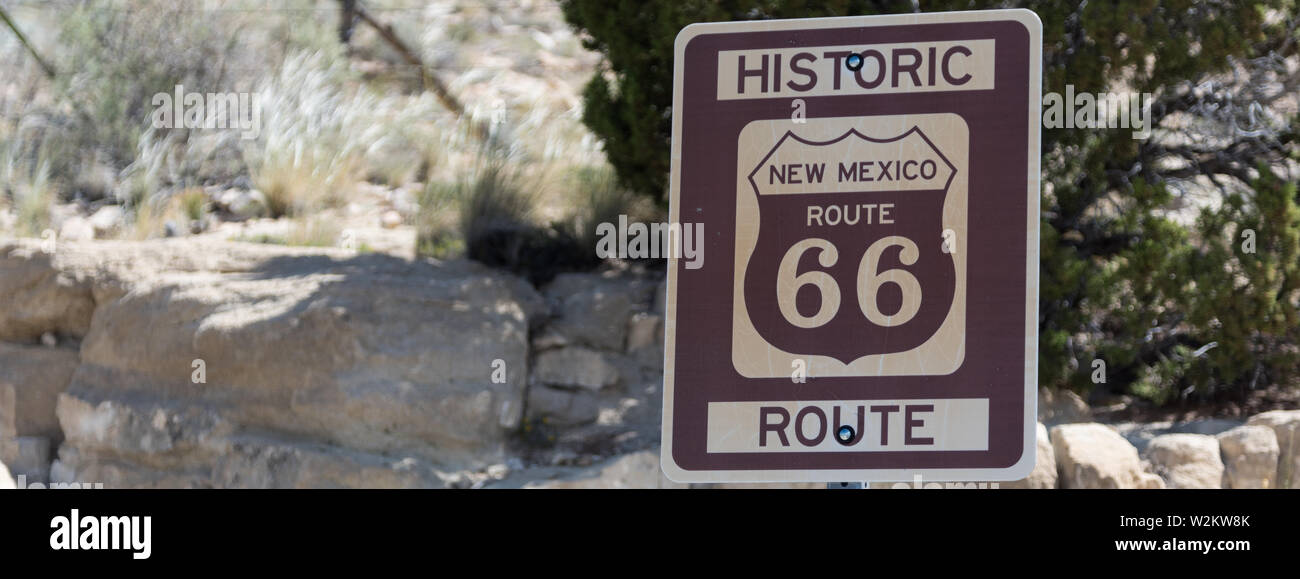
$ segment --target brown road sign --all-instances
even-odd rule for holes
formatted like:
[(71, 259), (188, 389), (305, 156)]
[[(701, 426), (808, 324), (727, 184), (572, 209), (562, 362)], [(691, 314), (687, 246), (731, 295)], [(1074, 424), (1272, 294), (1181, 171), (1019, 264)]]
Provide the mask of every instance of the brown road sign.
[(1027, 476), (1035, 461), (1041, 57), (1041, 22), (1028, 10), (695, 24), (676, 38), (670, 216), (683, 227), (703, 224), (707, 267), (669, 260), (662, 462), (669, 477), (680, 482), (882, 481), (1013, 480)]

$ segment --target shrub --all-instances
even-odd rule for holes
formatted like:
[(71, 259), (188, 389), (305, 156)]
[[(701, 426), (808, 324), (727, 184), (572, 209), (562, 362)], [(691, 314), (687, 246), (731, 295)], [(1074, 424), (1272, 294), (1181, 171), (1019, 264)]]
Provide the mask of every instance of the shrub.
[(1198, 365), (1189, 374), (1193, 384), (1202, 388), (1223, 384), (1269, 384), (1291, 379), (1300, 363), (1300, 255), (1300, 209), (1295, 182), (1285, 182), (1266, 167), (1259, 168), (1260, 176), (1253, 184), (1253, 195), (1231, 194), (1220, 209), (1204, 211), (1196, 228), (1205, 241), (1204, 247), (1190, 264), (1195, 287), (1187, 318), (1204, 348), (1205, 364)]
[(308, 218), (295, 221), (284, 239), (284, 244), (291, 246), (316, 247), (333, 247), (338, 246), (344, 234), (344, 230), (339, 225), (337, 221), (319, 216), (313, 216)]
[(654, 220), (658, 216), (652, 203), (646, 198), (638, 195), (620, 185), (615, 174), (607, 167), (576, 169), (571, 180), (572, 193), (568, 202), (573, 211), (565, 221), (565, 229), (578, 243), (593, 265), (601, 260), (596, 254), (597, 243), (601, 239), (597, 234), (597, 227), (603, 223), (618, 224), (620, 216), (626, 216), (629, 222)]
[[(1226, 243), (1221, 232), (1189, 230), (1166, 216), (1173, 186), (1204, 175), (1223, 188), (1228, 181), (1249, 189), (1246, 169), (1261, 161), (1276, 171), (1294, 153), (1296, 128), (1243, 139), (1238, 127), (1255, 124), (1257, 108), (1233, 107), (1234, 102), (1273, 102), (1253, 91), (1283, 77), (1295, 79), (1294, 67), (1270, 65), (1294, 56), (1294, 3), (1271, 0), (1253, 3), (1195, 3), (1183, 0), (1075, 4), (1050, 1), (997, 2), (958, 0), (925, 3), (926, 11), (1019, 7), (1034, 9), (1043, 21), (1043, 91), (1104, 92), (1115, 86), (1158, 96), (1154, 120), (1187, 128), (1185, 133), (1136, 141), (1127, 130), (1043, 130), (1043, 191), (1040, 237), (1039, 382), (1045, 386), (1091, 390), (1091, 362), (1106, 361), (1109, 391), (1134, 390), (1163, 401), (1199, 383), (1207, 389), (1263, 379), (1280, 380), (1297, 336), (1276, 326), (1289, 315), (1277, 299), (1264, 298), (1292, 287), (1283, 253), (1253, 264), (1199, 247), (1200, 243)], [(584, 122), (601, 140), (622, 184), (643, 195), (661, 200), (666, 192), (669, 168), (674, 40), (681, 27), (696, 22), (915, 11), (915, 3), (889, 0), (811, 3), (800, 0), (742, 0), (734, 2), (645, 2), (629, 0), (561, 0), (566, 19), (589, 36), (586, 46), (603, 54), (605, 68), (593, 76), (585, 92)], [(1226, 125), (1226, 139), (1240, 141), (1220, 151), (1205, 147), (1205, 132)], [(1243, 302), (1216, 312), (1209, 296)], [(1272, 372), (1256, 371), (1258, 360), (1277, 356)], [(1265, 105), (1266, 117), (1295, 115)]]
[(13, 209), (16, 216), (16, 233), (27, 236), (37, 236), (50, 225), (50, 207), (54, 200), (54, 190), (50, 180), (51, 162), (43, 150), (38, 150), (33, 157), (23, 153), (17, 142), (7, 141), (0, 151), (0, 185), (3, 189), (0, 200)]
[(459, 226), (464, 236), (469, 257), (481, 261), (495, 261), (501, 249), (488, 241), (504, 235), (515, 239), (523, 232), (533, 228), (532, 221), (536, 197), (522, 188), (517, 174), (502, 161), (489, 161), (459, 194), (460, 199)]
[(360, 177), (361, 158), (366, 146), (358, 137), (375, 102), (368, 94), (348, 95), (341, 86), (346, 71), (338, 61), (323, 53), (300, 52), (287, 58), (276, 75), (264, 83), (261, 90), (262, 128), (258, 141), (244, 151), (253, 182), (264, 194), (272, 217), (299, 216), (337, 203), (345, 196), (345, 188)]
[[(793, 18), (880, 13), (882, 3), (862, 0), (831, 0), (814, 3), (803, 1), (744, 0), (737, 2), (646, 2), (639, 0), (562, 0), (565, 19), (591, 37), (583, 45), (603, 54), (615, 82), (608, 81), (604, 70), (597, 71), (584, 91), (584, 122), (604, 143), (606, 153), (622, 184), (636, 193), (660, 199), (666, 196), (670, 159), (673, 54), (675, 37), (682, 28), (694, 22), (774, 18)], [(897, 9), (911, 8), (908, 2), (886, 2)]]
[[(452, 186), (434, 185), (426, 188), (417, 220), (418, 239), (417, 252), (421, 255), (444, 258), (463, 248), (466, 257), (487, 265), (524, 276), (536, 285), (544, 284), (561, 272), (588, 269), (600, 263), (594, 256), (594, 245), (586, 248), (564, 224), (539, 225), (536, 221), (537, 192), (527, 190), (528, 185), (518, 169), (508, 160), (494, 156), (480, 161), (479, 167), (470, 177)], [(442, 209), (455, 205), (459, 242), (453, 238)]]
[(140, 0), (128, 10), (106, 9), (85, 5), (70, 9), (62, 21), (55, 88), (61, 102), (71, 113), (62, 120), (56, 135), (69, 154), (61, 158), (54, 171), (74, 186), (82, 171), (99, 163), (118, 170), (135, 161), (140, 140), (151, 119), (153, 96), (159, 93), (173, 94), (177, 85), (184, 85), (186, 92), (220, 91), (228, 73), (227, 58), (239, 42), (238, 36), (210, 18), (195, 18), (193, 13), (173, 3), (159, 0)]

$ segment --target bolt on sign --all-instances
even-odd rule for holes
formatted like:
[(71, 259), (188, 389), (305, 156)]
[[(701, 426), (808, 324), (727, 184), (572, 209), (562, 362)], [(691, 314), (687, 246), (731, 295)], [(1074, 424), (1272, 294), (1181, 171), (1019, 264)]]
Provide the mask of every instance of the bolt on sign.
[(676, 38), (670, 211), (673, 222), (707, 223), (710, 266), (693, 270), (669, 260), (662, 464), (668, 477), (681, 482), (904, 481), (919, 474), (930, 480), (1014, 480), (1027, 476), (1035, 461), (1041, 57), (1041, 22), (1028, 10), (694, 24)]

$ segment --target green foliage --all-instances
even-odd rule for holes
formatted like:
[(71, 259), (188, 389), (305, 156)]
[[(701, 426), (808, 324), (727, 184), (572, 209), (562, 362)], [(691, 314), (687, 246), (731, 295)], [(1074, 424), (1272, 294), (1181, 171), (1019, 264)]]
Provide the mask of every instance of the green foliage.
[[(1182, 386), (1185, 364), (1176, 364), (1178, 348), (1200, 348), (1180, 324), (1194, 295), (1185, 270), (1192, 255), (1183, 229), (1156, 215), (1168, 199), (1167, 182), (1142, 183), (1124, 178), (1147, 161), (1127, 131), (1044, 129), (1044, 186), (1052, 191), (1044, 197), (1040, 285), (1040, 383), (1086, 390), (1093, 386), (1086, 371), (1093, 359), (1105, 359), (1111, 387), (1135, 384), (1155, 400), (1169, 399), (1168, 392)], [(1135, 2), (1104, 3), (1032, 2), (1025, 4), (1039, 14), (1044, 26), (1044, 91), (1063, 93), (1069, 84), (1079, 92), (1106, 92), (1120, 78), (1133, 90), (1158, 94), (1177, 84), (1225, 70), (1231, 57), (1248, 57), (1251, 45), (1264, 37), (1263, 7), (1282, 3), (1208, 3), (1144, 0)], [(1079, 23), (1077, 37), (1070, 30), (1071, 21)]]
[[(613, 83), (599, 70), (585, 90), (584, 122), (604, 141), (606, 152), (622, 183), (636, 192), (658, 198), (666, 195), (671, 133), (673, 53), (676, 34), (688, 24), (702, 22), (881, 14), (913, 12), (913, 3), (905, 0), (735, 0), (730, 2), (658, 0), (562, 0), (565, 18), (591, 37), (584, 45), (603, 54)], [(1138, 0), (1080, 3), (1057, 0), (1014, 2), (979, 0), (952, 0), (924, 3), (926, 12), (1021, 7), (1033, 9), (1044, 23), (1045, 91), (1063, 91), (1066, 83), (1088, 91), (1101, 90), (1128, 68), (1132, 87), (1144, 90), (1189, 78), (1196, 73), (1225, 67), (1227, 56), (1240, 55), (1248, 42), (1261, 36), (1263, 5), (1277, 5), (1277, 1), (1253, 5), (1248, 3)], [(1045, 136), (1048, 142), (1072, 135), (1068, 130), (1056, 130)], [(1066, 23), (1078, 21), (1084, 37), (1073, 37)]]
[(73, 156), (61, 160), (57, 173), (74, 177), (83, 164), (96, 161), (120, 170), (135, 159), (142, 135), (149, 124), (156, 94), (174, 94), (177, 85), (185, 85), (185, 92), (204, 92), (218, 89), (226, 72), (226, 55), (233, 49), (239, 38), (169, 2), (154, 0), (143, 0), (133, 10), (106, 10), (94, 7), (72, 8), (62, 22), (55, 88), (63, 105), (73, 112), (64, 131), (58, 133)]
[[(1288, 187), (1270, 176), (1260, 179), (1254, 199), (1229, 200), (1222, 213), (1206, 214), (1200, 226), (1190, 231), (1167, 216), (1171, 193), (1148, 144), (1132, 138), (1129, 130), (1044, 129), (1040, 296), (1040, 385), (1089, 390), (1092, 360), (1107, 362), (1107, 389), (1132, 391), (1162, 402), (1194, 385), (1205, 391), (1224, 385), (1288, 379), (1295, 367), (1295, 329), (1297, 254), (1288, 252)], [(1064, 93), (1068, 84), (1077, 92), (1134, 91), (1168, 96), (1175, 88), (1198, 83), (1256, 55), (1254, 48), (1283, 35), (1296, 9), (1292, 1), (1232, 2), (1177, 0), (1122, 0), (1114, 2), (952, 0), (922, 3), (926, 11), (1027, 7), (1043, 21), (1044, 92)], [(604, 141), (606, 153), (624, 186), (659, 200), (666, 194), (670, 155), (673, 43), (680, 29), (693, 22), (912, 12), (913, 2), (760, 0), (662, 2), (634, 0), (561, 0), (566, 18), (590, 37), (587, 46), (604, 54), (606, 70), (598, 71), (586, 89), (584, 123)], [(1252, 219), (1260, 220), (1259, 251), (1248, 259), (1231, 253), (1225, 229), (1245, 229)], [(1265, 21), (1271, 11), (1279, 11), (1281, 18)]]
[(463, 239), (459, 235), (449, 217), (453, 214), (458, 196), (462, 187), (461, 184), (452, 185), (431, 181), (426, 183), (417, 196), (418, 210), (412, 220), (417, 232), (416, 253), (422, 256), (440, 259), (448, 259), (464, 251)]
[[(421, 196), (421, 213), (417, 218), (417, 254), (439, 258), (448, 257), (461, 247), (468, 258), (521, 275), (539, 285), (547, 282), (560, 272), (588, 269), (600, 263), (594, 257), (594, 246), (586, 246), (576, 238), (571, 229), (559, 223), (543, 226), (536, 223), (537, 192), (529, 189), (530, 185), (507, 159), (491, 157), (482, 161), (473, 175), (452, 187), (434, 185)], [(449, 201), (455, 204), (458, 220), (459, 242), (437, 216)]]
[(1208, 363), (1195, 368), (1189, 377), (1193, 384), (1202, 388), (1219, 384), (1274, 382), (1290, 378), (1300, 361), (1297, 345), (1300, 341), (1300, 205), (1297, 201), (1295, 182), (1285, 182), (1266, 168), (1260, 167), (1261, 177), (1253, 183), (1253, 199), (1236, 193), (1228, 197), (1221, 209), (1204, 211), (1196, 227), (1205, 240), (1204, 249), (1190, 263), (1194, 286), (1188, 320), (1202, 342), (1216, 344), (1204, 353)]
[[(1192, 232), (1201, 239), (1196, 250), (1189, 245), (1166, 248), (1166, 256), (1154, 263), (1138, 260), (1118, 273), (1119, 279), (1151, 281), (1153, 276), (1136, 271), (1145, 268), (1162, 276), (1153, 286), (1163, 286), (1155, 294), (1168, 299), (1165, 314), (1181, 331), (1162, 326), (1142, 340), (1132, 335), (1125, 343), (1141, 345), (1135, 349), (1143, 365), (1113, 350), (1123, 343), (1115, 338), (1106, 359), (1127, 361), (1136, 371), (1131, 390), (1157, 402), (1167, 402), (1180, 392), (1206, 394), (1225, 387), (1283, 383), (1292, 378), (1300, 359), (1300, 216), (1295, 184), (1285, 182), (1265, 167), (1260, 167), (1260, 177), (1252, 183), (1253, 195), (1230, 194), (1220, 208), (1203, 210)], [(1118, 327), (1139, 327), (1144, 320), (1128, 319)], [(1144, 253), (1145, 257), (1160, 253), (1156, 247)], [(1167, 235), (1172, 239), (1182, 236), (1182, 231)]]
[(600, 236), (596, 235), (598, 226), (602, 223), (618, 224), (620, 216), (625, 216), (630, 222), (654, 219), (653, 211), (646, 199), (620, 186), (614, 173), (607, 167), (595, 168), (582, 168), (576, 171), (573, 177), (573, 197), (571, 201), (572, 213), (565, 222), (566, 231), (589, 251), (593, 262), (598, 261), (595, 252)]
[(602, 53), (614, 78), (613, 84), (605, 80), (604, 71), (598, 71), (585, 89), (584, 123), (603, 140), (609, 161), (615, 168), (621, 183), (635, 192), (658, 199), (666, 196), (670, 159), (672, 85), (674, 41), (678, 32), (690, 23), (747, 19), (834, 16), (879, 13), (886, 10), (910, 11), (910, 1), (829, 0), (818, 2), (806, 1), (742, 0), (729, 2), (691, 1), (594, 0), (563, 0), (562, 5), (566, 20), (592, 37), (584, 45)]
[(55, 194), (49, 179), (51, 162), (43, 148), (27, 155), (14, 141), (0, 142), (0, 207), (12, 208), (17, 218), (16, 228), (18, 233), (29, 236), (37, 236), (50, 225), (49, 208)]
[(515, 232), (530, 228), (537, 198), (522, 187), (518, 175), (502, 161), (488, 161), (458, 194), (461, 203), (460, 214), (460, 227), (466, 241), (471, 257), (484, 256), (488, 248), (481, 246), (487, 239), (502, 232)]
[(207, 199), (203, 189), (192, 188), (182, 191), (177, 197), (182, 213), (189, 221), (201, 221), (207, 212)]
[(368, 113), (378, 106), (377, 99), (367, 94), (352, 95), (342, 88), (347, 73), (342, 62), (318, 52), (301, 52), (288, 55), (275, 76), (263, 84), (262, 99), (261, 134), (255, 144), (242, 151), (253, 182), (266, 196), (271, 217), (302, 216), (326, 207), (339, 204), (345, 196), (345, 189), (358, 177), (363, 153), (366, 147), (365, 128), (373, 120)]

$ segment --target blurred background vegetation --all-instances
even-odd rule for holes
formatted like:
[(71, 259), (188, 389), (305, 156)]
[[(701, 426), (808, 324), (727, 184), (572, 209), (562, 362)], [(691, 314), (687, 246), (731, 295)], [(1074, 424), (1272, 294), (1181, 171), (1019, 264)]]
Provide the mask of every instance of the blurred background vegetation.
[[(266, 243), (335, 246), (357, 236), (363, 249), (448, 258), (463, 254), (543, 280), (564, 268), (592, 268), (595, 250), (576, 246), (591, 218), (582, 199), (601, 195), (636, 200), (611, 187), (600, 143), (582, 126), (580, 90), (599, 56), (584, 49), (554, 2), (276, 0), (53, 0), (0, 2), (9, 24), (0, 29), (0, 68), (7, 81), (0, 96), (0, 234), (139, 239), (199, 234)], [(174, 95), (179, 86), (185, 94), (251, 94), (261, 115), (256, 138), (244, 138), (240, 129), (153, 127), (157, 95)]]
[[(1117, 0), (1112, 2), (1002, 1), (741, 0), (648, 3), (632, 0), (562, 0), (567, 20), (588, 34), (588, 46), (606, 57), (586, 88), (584, 121), (603, 141), (622, 184), (648, 197), (663, 198), (669, 164), (673, 41), (678, 30), (692, 22), (1023, 7), (1036, 11), (1044, 25), (1044, 91), (1113, 92), (1152, 92), (1154, 136), (1134, 141), (1129, 130), (1043, 129), (1043, 211), (1041, 227), (1040, 385), (1135, 395), (1157, 402), (1232, 397), (1273, 385), (1296, 385), (1300, 323), (1300, 210), (1297, 206), (1297, 24), (1295, 2)], [(1105, 384), (1093, 383), (1095, 360), (1105, 362)], [(1248, 229), (1254, 235), (1254, 254), (1242, 249)]]
[[(1033, 9), (1044, 23), (1044, 91), (1135, 91), (1155, 94), (1153, 138), (1134, 141), (1129, 130), (1044, 129), (1040, 320), (1040, 381), (1043, 386), (1140, 397), (1158, 403), (1232, 398), (1296, 384), (1300, 349), (1300, 208), (1297, 204), (1297, 89), (1300, 77), (1295, 0), (1255, 2), (1171, 0), (1062, 1), (662, 0), (228, 0), (6, 0), (0, 6), (13, 24), (0, 37), (0, 235), (120, 238), (214, 235), (250, 242), (334, 246), (442, 258), (464, 255), (544, 283), (558, 272), (596, 267), (594, 226), (624, 213), (641, 220), (664, 220), (669, 159), (673, 43), (679, 29), (693, 22), (1018, 7)], [(189, 93), (253, 93), (261, 109), (260, 133), (248, 140), (236, 130), (151, 127), (154, 96), (179, 86)], [(1095, 359), (1106, 362), (1106, 383), (1092, 382)], [(1254, 253), (1243, 250), (1244, 235), (1252, 237)]]

